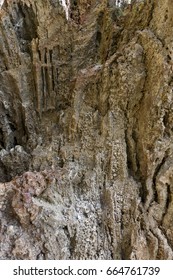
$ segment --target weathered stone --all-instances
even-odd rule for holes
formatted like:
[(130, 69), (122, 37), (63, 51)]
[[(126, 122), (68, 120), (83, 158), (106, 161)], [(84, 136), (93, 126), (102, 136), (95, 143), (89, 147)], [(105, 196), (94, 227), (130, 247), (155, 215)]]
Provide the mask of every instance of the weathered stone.
[(126, 9), (114, 7), (113, 2), (104, 0), (94, 1), (70, 1), (68, 12), (59, 0), (5, 0), (0, 11), (0, 187), (0, 259), (173, 259), (173, 182), (172, 178), (173, 162), (173, 116), (172, 84), (173, 58), (172, 30), (173, 20), (173, 3), (168, 0), (139, 1)]

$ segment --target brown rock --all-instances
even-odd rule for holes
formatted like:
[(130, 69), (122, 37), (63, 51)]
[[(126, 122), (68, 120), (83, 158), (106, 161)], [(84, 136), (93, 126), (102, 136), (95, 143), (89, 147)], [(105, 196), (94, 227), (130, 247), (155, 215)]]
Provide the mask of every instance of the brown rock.
[(0, 259), (173, 259), (173, 210), (172, 197), (173, 193), (172, 176), (173, 163), (172, 88), (172, 56), (173, 48), (172, 39), (173, 9), (171, 1), (136, 1), (131, 10), (121, 10), (105, 1), (71, 1), (68, 21), (64, 10), (58, 1), (48, 0), (33, 1), (29, 0), (6, 0), (0, 12), (0, 182)]

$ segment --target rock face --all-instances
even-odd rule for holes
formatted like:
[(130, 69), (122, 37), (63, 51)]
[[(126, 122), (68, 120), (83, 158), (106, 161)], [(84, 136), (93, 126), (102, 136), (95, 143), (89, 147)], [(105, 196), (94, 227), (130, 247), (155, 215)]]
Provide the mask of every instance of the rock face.
[(72, 0), (64, 2), (57, 0), (5, 0), (0, 12), (0, 183), (0, 259), (173, 259), (173, 91), (173, 42), (172, 38), (173, 18), (173, 4), (171, 0), (160, 0), (142, 1), (124, 9), (116, 8), (113, 2), (101, 0), (83, 1)]

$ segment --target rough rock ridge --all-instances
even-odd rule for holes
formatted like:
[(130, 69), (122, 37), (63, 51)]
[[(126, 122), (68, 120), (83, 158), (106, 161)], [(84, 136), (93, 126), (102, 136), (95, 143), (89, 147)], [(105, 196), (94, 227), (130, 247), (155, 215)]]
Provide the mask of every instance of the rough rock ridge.
[(5, 0), (0, 12), (0, 183), (0, 259), (173, 259), (173, 99), (173, 41), (172, 37), (173, 19), (173, 4), (171, 0), (150, 0), (142, 1), (124, 9), (115, 7), (113, 1), (99, 0), (87, 1), (71, 0), (68, 17), (60, 0)]

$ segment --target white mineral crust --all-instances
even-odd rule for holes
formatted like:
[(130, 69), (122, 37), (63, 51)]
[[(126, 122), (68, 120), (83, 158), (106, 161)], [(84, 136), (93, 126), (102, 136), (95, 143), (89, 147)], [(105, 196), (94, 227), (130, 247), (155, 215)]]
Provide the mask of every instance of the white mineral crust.
[(60, 4), (63, 6), (66, 16), (67, 21), (69, 18), (69, 12), (70, 4), (70, 0), (59, 0)]

